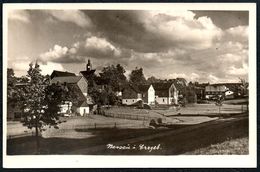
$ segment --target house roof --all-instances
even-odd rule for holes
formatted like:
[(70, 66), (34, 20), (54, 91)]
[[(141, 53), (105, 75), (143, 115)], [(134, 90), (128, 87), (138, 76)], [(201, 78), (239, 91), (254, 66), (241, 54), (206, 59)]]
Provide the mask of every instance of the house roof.
[(137, 86), (138, 92), (142, 93), (147, 92), (151, 85), (146, 84), (144, 85), (139, 85)]
[(172, 85), (172, 83), (166, 82), (162, 83), (154, 83), (152, 84), (154, 88), (155, 92), (155, 95), (161, 97), (168, 97), (169, 95), (169, 90)]
[(89, 76), (94, 74), (95, 72), (95, 70), (92, 70), (88, 71), (80, 71), (81, 74), (87, 79)]
[(55, 78), (53, 77), (57, 77), (72, 76), (76, 76), (76, 74), (74, 73), (69, 72), (65, 71), (67, 72), (54, 70), (51, 75), (51, 79)]
[(123, 91), (122, 89), (122, 98), (125, 99), (133, 99), (137, 98), (137, 96), (138, 92), (139, 92), (137, 87), (131, 84), (126, 84), (124, 87)]
[(136, 85), (131, 84), (126, 84), (124, 87), (123, 91), (122, 89), (122, 98), (126, 99), (130, 99), (137, 98), (137, 94), (139, 93), (143, 93), (147, 92), (150, 86), (151, 85), (145, 84), (141, 84), (136, 86)]
[(84, 102), (80, 102), (78, 107), (89, 107), (88, 103), (86, 102), (88, 101), (82, 101)]
[(187, 85), (182, 84), (184, 83), (179, 81), (180, 80), (174, 79), (173, 78), (172, 82), (178, 91), (184, 91), (186, 86)]
[(53, 83), (57, 83), (57, 82), (61, 83), (65, 83), (72, 84), (76, 83), (83, 77), (81, 76), (67, 76), (65, 77), (54, 77), (51, 81), (51, 85)]
[(171, 88), (172, 83), (167, 82), (165, 83), (152, 83), (154, 90), (156, 91), (169, 90), (170, 86)]

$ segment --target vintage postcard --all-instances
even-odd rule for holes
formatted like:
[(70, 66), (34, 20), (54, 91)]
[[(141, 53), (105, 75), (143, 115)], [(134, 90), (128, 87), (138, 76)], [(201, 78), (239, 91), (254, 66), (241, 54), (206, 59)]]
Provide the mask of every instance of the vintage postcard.
[(256, 5), (252, 3), (184, 3), (136, 3), (124, 4), (117, 3), (43, 4), (3, 4), (3, 158), (3, 166), (9, 168), (78, 167), (180, 167), (184, 168), (195, 167), (230, 167), (235, 168), (256, 167)]

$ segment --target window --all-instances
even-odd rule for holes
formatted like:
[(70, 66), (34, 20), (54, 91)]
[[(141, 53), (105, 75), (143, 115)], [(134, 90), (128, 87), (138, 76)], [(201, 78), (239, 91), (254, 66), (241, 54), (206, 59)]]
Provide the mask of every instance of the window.
[(127, 100), (124, 101), (127, 102)]
[(163, 101), (164, 103), (164, 99), (162, 99)]
[(134, 100), (133, 101), (134, 103)]

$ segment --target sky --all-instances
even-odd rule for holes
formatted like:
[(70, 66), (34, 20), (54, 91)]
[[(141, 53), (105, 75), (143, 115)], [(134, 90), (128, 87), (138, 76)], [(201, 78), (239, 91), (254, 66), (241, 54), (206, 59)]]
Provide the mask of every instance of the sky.
[(172, 79), (178, 77), (182, 77), (189, 81), (194, 81), (215, 83), (226, 82), (238, 82), (239, 78), (248, 79), (248, 11), (181, 11), (176, 9), (171, 11), (125, 10), (13, 10), (8, 12), (8, 68), (13, 68), (16, 76), (26, 75), (30, 62), (37, 60), (40, 65), (43, 74), (50, 74), (54, 70), (69, 71), (77, 74), (85, 68), (87, 60), (91, 60), (93, 68), (96, 68), (98, 72), (105, 66), (120, 63), (126, 70), (126, 76), (137, 67), (142, 67), (146, 77), (154, 76), (163, 79)]

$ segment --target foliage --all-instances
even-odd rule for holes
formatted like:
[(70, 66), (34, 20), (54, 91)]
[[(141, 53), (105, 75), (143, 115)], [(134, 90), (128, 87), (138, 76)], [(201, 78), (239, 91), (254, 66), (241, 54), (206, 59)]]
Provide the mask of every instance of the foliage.
[(111, 89), (114, 91), (119, 91), (123, 88), (122, 87), (126, 82), (126, 78), (124, 74), (125, 73), (125, 69), (119, 64), (118, 63), (115, 67), (114, 65), (108, 66), (103, 68), (101, 74), (100, 72), (100, 76), (101, 80), (105, 81), (107, 85), (111, 86)]
[(8, 68), (7, 71), (7, 99), (8, 111), (10, 111), (15, 108), (16, 103), (18, 99), (18, 95), (17, 94), (19, 93), (17, 89), (15, 87), (16, 81), (17, 83), (16, 79), (13, 69)]
[(60, 109), (59, 106), (62, 102), (62, 96), (64, 91), (63, 87), (54, 84), (50, 86), (50, 81), (49, 77), (46, 77), (41, 74), (40, 66), (36, 62), (34, 66), (31, 62), (28, 72), (27, 71), (28, 84), (24, 86), (23, 93), (24, 101), (23, 101), (25, 113), (25, 118), (23, 124), (29, 128), (36, 128), (36, 136), (38, 136), (38, 131), (42, 131), (44, 126), (48, 125), (49, 127), (54, 126), (56, 129), (59, 122), (59, 113)]
[(141, 68), (137, 68), (137, 67), (133, 70), (132, 70), (129, 76), (129, 81), (135, 85), (144, 84), (147, 82), (145, 76), (144, 78), (143, 69)]
[(148, 78), (147, 79), (147, 83), (151, 84), (154, 83), (161, 83), (165, 82), (165, 80), (159, 79), (153, 76), (152, 76)]
[(248, 90), (249, 85), (248, 81), (247, 83), (245, 79), (241, 78), (239, 78), (242, 85), (241, 86), (241, 95), (244, 96), (248, 95)]

